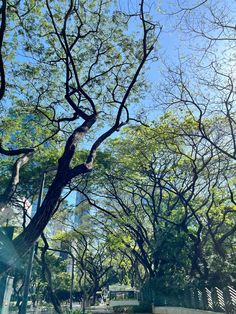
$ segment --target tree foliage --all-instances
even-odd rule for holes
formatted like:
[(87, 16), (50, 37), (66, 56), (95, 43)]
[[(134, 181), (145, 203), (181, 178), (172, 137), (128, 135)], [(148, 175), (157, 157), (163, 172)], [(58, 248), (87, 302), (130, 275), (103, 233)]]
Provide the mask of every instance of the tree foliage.
[[(110, 147), (116, 160), (112, 169), (103, 170), (103, 175), (98, 176), (101, 180), (96, 181), (96, 193), (94, 187), (89, 185), (88, 196), (92, 205), (98, 208), (102, 207), (111, 218), (110, 223), (110, 232), (116, 240), (120, 249), (126, 249), (144, 269), (144, 278), (155, 278), (159, 283), (159, 287), (164, 287), (173, 284), (180, 287), (192, 282), (212, 285), (217, 282), (216, 278), (220, 275), (224, 284), (231, 283), (231, 274), (234, 256), (232, 253), (234, 249), (232, 242), (235, 226), (233, 222), (235, 215), (235, 206), (232, 197), (232, 179), (231, 172), (234, 165), (230, 159), (226, 160), (207, 142), (203, 142), (200, 136), (190, 141), (188, 136), (183, 132), (198, 132), (198, 126), (192, 118), (187, 116), (180, 122), (172, 114), (166, 114), (159, 123), (149, 127), (135, 127), (125, 130), (125, 135), (110, 142)], [(225, 260), (230, 261), (226, 267)], [(209, 125), (215, 122), (209, 121)]]

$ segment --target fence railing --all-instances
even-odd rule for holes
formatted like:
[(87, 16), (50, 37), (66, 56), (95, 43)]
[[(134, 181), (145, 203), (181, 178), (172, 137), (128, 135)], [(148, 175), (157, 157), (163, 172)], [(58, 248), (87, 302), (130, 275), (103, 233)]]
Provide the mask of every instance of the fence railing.
[(168, 306), (178, 306), (190, 308), (206, 310), (225, 313), (230, 314), (236, 314), (236, 290), (232, 287), (228, 286), (221, 290), (217, 287), (210, 289), (206, 288), (202, 289), (196, 289), (190, 288), (184, 291), (176, 293), (169, 293), (164, 295), (160, 293), (157, 293), (155, 301), (155, 305)]

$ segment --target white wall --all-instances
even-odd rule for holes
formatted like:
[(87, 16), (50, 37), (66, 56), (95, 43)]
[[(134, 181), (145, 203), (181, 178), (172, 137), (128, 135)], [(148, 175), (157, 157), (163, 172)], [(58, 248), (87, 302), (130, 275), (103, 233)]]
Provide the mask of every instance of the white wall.
[(153, 310), (153, 314), (221, 314), (223, 313), (209, 311), (199, 310), (186, 308), (176, 307), (154, 307)]
[(110, 300), (110, 305), (111, 307), (116, 306), (128, 306), (139, 305), (139, 301), (137, 300)]

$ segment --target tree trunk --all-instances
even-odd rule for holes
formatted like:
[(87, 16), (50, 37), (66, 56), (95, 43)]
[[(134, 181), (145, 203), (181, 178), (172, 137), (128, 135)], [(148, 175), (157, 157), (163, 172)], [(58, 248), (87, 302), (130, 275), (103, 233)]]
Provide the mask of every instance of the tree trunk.
[(12, 241), (6, 240), (7, 243), (1, 244), (0, 255), (0, 275), (5, 273), (15, 262), (21, 258), (28, 252), (31, 247), (40, 236), (50, 219), (56, 211), (59, 203), (60, 196), (64, 188), (68, 181), (67, 176), (57, 175), (54, 180), (50, 187), (44, 200), (41, 206), (34, 216), (29, 224), (21, 234)]

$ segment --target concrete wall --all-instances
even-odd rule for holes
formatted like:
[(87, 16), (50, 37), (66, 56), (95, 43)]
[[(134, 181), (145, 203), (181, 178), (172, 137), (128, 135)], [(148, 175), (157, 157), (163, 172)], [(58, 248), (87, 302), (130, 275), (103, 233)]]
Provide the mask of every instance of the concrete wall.
[(139, 301), (137, 300), (110, 300), (110, 304), (108, 304), (112, 307), (117, 306), (128, 306), (139, 305)]
[(209, 311), (199, 310), (186, 308), (176, 307), (154, 307), (153, 310), (153, 314), (221, 314), (223, 313)]

